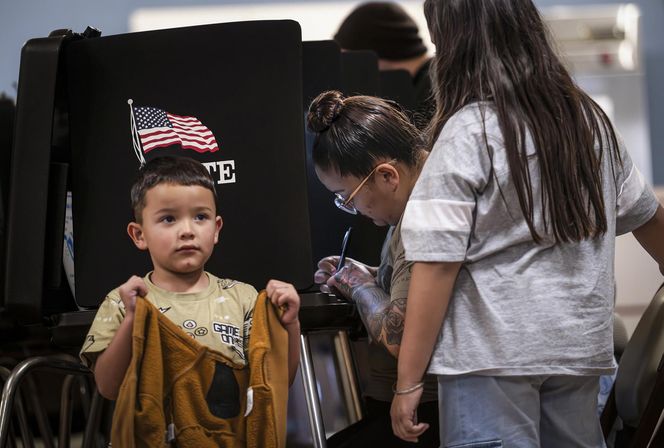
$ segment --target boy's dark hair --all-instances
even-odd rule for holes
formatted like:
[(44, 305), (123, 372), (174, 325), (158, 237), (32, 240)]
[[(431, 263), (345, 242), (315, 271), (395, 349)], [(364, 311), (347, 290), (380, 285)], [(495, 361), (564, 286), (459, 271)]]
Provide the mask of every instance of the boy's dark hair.
[(142, 212), (145, 206), (145, 197), (148, 190), (160, 184), (170, 184), (186, 186), (201, 186), (211, 191), (216, 201), (216, 192), (214, 186), (214, 181), (206, 168), (199, 162), (193, 159), (185, 157), (179, 157), (165, 156), (156, 158), (151, 160), (141, 167), (138, 176), (132, 186), (131, 191), (131, 204), (136, 222), (142, 222)]

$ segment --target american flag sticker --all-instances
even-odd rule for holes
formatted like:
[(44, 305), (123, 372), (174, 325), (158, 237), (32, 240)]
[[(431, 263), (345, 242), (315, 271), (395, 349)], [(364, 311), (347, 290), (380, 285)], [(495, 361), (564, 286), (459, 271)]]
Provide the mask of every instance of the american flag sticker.
[(176, 115), (155, 107), (134, 107), (131, 98), (128, 102), (130, 106), (130, 117), (134, 150), (141, 164), (145, 163), (144, 154), (158, 148), (179, 145), (184, 149), (190, 149), (200, 153), (211, 152), (217, 152), (219, 148), (213, 133), (195, 117)]

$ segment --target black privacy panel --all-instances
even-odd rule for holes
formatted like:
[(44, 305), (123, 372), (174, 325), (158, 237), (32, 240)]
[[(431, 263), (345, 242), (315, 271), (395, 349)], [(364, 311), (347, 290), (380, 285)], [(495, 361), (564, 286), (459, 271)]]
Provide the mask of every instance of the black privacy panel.
[(310, 104), (313, 99), (321, 93), (328, 90), (342, 90), (342, 78), (341, 51), (339, 46), (335, 41), (329, 40), (323, 41), (307, 41), (303, 42), (302, 54), (303, 56), (302, 64), (303, 76), (303, 97), (305, 110), (308, 110)]
[[(0, 93), (0, 208), (0, 219), (4, 218), (3, 209), (6, 214), (8, 203), (10, 163), (11, 162), (10, 155), (11, 151), (14, 122), (15, 108), (14, 102), (8, 98), (3, 97)], [(0, 226), (3, 226), (4, 222), (0, 222)], [(0, 246), (5, 242), (0, 241)]]
[[(301, 35), (299, 25), (291, 20), (231, 23), (110, 36), (72, 43), (68, 50), (69, 93), (72, 155), (72, 176), (76, 297), (80, 306), (97, 306), (106, 293), (134, 274), (142, 275), (150, 269), (149, 256), (134, 247), (125, 230), (131, 218), (129, 189), (138, 171), (140, 160), (164, 155), (187, 156), (205, 163), (217, 182), (218, 210), (224, 221), (219, 243), (205, 269), (219, 276), (237, 279), (262, 289), (270, 277), (294, 283), (300, 289), (310, 285), (313, 272), (307, 204), (302, 105)], [(151, 138), (152, 128), (167, 128), (164, 136)]]
[(375, 52), (369, 51), (361, 50), (359, 51), (346, 51), (342, 53), (342, 76), (343, 92), (347, 95), (363, 95), (380, 96), (380, 78), (378, 68), (378, 58)]
[[(348, 256), (372, 265), (378, 265), (380, 260), (380, 252), (387, 228), (376, 227), (369, 219), (359, 215), (354, 216), (339, 210), (333, 203), (333, 195), (319, 181), (315, 173), (312, 157), (314, 134), (307, 131), (305, 135), (306, 143), (309, 205), (311, 229), (313, 264), (325, 256), (339, 254), (344, 233), (349, 226), (353, 227), (352, 239), (347, 252)], [(305, 118), (311, 101), (320, 93), (329, 90), (339, 90), (349, 95), (349, 90), (355, 94), (375, 94), (379, 89), (378, 81), (377, 60), (375, 54), (370, 52), (355, 52), (341, 53), (339, 46), (333, 41), (313, 41), (303, 43), (303, 97), (305, 101)]]
[(412, 78), (407, 70), (386, 70), (380, 72), (380, 97), (397, 102), (404, 111), (412, 111), (415, 107), (415, 91)]

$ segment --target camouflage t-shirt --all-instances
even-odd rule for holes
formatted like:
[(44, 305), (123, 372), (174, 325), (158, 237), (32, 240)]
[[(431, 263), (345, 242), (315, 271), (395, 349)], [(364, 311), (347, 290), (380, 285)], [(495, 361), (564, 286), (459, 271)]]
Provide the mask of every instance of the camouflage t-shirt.
[[(232, 280), (218, 278), (208, 273), (209, 285), (205, 290), (194, 293), (178, 293), (167, 291), (156, 286), (150, 281), (150, 273), (143, 277), (148, 290), (146, 299), (191, 337), (201, 343), (221, 353), (234, 362), (244, 365), (254, 306), (258, 294), (255, 288), (250, 285)], [(100, 306), (85, 340), (80, 356), (84, 364), (92, 368), (97, 358), (109, 345), (125, 315), (125, 310), (117, 288), (108, 294)]]

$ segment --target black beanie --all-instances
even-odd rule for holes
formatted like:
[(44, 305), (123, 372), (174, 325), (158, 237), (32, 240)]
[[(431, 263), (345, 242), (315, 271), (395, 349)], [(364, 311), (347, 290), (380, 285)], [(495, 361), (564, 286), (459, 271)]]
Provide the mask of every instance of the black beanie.
[(427, 50), (418, 33), (418, 27), (414, 21), (399, 4), (389, 2), (369, 2), (358, 6), (342, 23), (334, 38), (344, 50), (372, 50), (377, 53), (380, 59), (393, 60), (400, 60), (409, 59), (424, 54)]

